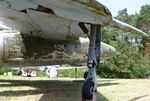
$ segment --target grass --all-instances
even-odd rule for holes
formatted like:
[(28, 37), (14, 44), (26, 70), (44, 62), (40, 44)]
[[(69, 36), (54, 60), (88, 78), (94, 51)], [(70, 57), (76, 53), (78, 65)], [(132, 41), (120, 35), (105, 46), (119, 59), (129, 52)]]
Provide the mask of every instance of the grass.
[[(67, 78), (60, 78), (50, 79), (46, 77), (34, 77), (30, 78), (26, 77), (8, 76), (0, 76), (0, 101), (81, 101), (81, 88), (83, 81), (82, 79), (78, 80)], [(96, 101), (149, 101), (150, 97), (150, 80), (148, 79), (101, 79), (98, 83), (98, 93), (97, 91), (98, 100)]]
[(150, 80), (148, 79), (115, 79), (111, 79), (107, 81), (105, 81), (105, 80), (100, 83), (99, 84), (98, 91), (100, 91), (102, 95), (104, 95), (107, 99), (109, 101), (150, 101)]

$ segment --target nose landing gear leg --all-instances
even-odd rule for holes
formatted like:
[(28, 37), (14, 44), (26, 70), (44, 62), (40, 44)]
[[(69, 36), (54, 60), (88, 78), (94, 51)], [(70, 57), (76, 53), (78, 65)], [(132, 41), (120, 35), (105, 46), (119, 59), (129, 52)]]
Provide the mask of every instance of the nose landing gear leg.
[(88, 56), (88, 60), (87, 65), (89, 69), (87, 76), (84, 78), (86, 78), (82, 87), (82, 101), (90, 100), (95, 101), (96, 101), (96, 97), (97, 85), (96, 68), (99, 67), (100, 55), (100, 42), (101, 40), (100, 35), (101, 37), (100, 28), (101, 28), (100, 25), (91, 25), (91, 31), (90, 35), (89, 39), (90, 37), (89, 51)]

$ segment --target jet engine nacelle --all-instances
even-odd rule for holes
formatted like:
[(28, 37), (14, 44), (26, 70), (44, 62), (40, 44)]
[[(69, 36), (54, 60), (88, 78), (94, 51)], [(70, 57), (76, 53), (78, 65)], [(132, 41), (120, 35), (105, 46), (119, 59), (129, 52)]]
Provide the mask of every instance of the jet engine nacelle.
[(15, 32), (16, 33), (10, 32), (5, 32), (1, 31), (0, 34), (0, 66), (3, 62), (4, 65), (16, 66), (21, 65), (27, 66), (38, 65), (51, 65), (68, 63), (69, 64), (83, 63), (86, 62), (86, 58), (85, 58), (87, 54), (88, 46), (86, 43), (81, 44), (80, 41), (77, 40), (73, 41), (65, 40), (67, 41), (61, 40), (55, 40), (45, 39), (38, 37), (30, 35), (22, 34)]
[[(73, 41), (66, 41), (62, 40), (56, 41), (58, 40), (52, 40), (40, 38), (38, 37), (25, 35), (18, 33), (2, 32), (4, 33), (0, 33), (0, 65), (4, 64), (4, 65), (8, 63), (8, 64), (12, 66), (12, 65), (16, 66), (17, 65), (24, 65), (24, 66), (28, 65), (32, 66), (33, 65), (50, 65), (63, 64), (65, 63), (75, 65), (75, 64), (79, 64), (86, 63), (87, 59), (86, 60), (88, 50), (89, 42), (89, 40), (88, 39), (80, 38), (79, 40)], [(102, 42), (101, 43), (101, 60), (104, 60), (110, 58), (114, 55), (116, 51), (115, 48), (109, 45)]]
[(23, 42), (21, 37), (22, 37), (20, 33), (19, 32), (15, 32), (8, 30), (4, 30), (6, 31), (0, 31), (0, 66), (2, 66), (2, 63), (4, 65), (6, 61), (15, 59), (23, 57), (22, 50), (23, 49), (21, 49), (23, 45), (22, 42)]

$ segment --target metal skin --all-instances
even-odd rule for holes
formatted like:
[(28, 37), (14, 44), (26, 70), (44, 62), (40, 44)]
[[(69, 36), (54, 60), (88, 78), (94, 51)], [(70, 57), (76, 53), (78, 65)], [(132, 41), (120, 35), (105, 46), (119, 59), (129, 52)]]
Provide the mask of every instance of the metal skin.
[[(87, 22), (88, 23), (92, 23), (97, 24), (101, 23), (106, 23), (111, 21), (111, 15), (110, 13), (106, 14), (105, 9), (106, 7), (101, 5), (100, 3), (96, 3), (95, 0), (44, 0), (17, 0), (0, 0), (0, 22), (9, 27), (20, 32), (20, 33), (34, 36), (38, 36), (44, 38), (52, 40), (69, 40), (76, 39), (80, 37), (86, 37), (86, 36), (82, 31), (78, 25), (78, 23), (83, 22), (87, 25), (87, 30), (88, 28)], [(96, 10), (99, 9), (99, 12)], [(104, 15), (108, 17), (102, 16)], [(104, 14), (102, 15), (100, 13)]]
[[(139, 30), (134, 27), (129, 25), (113, 19), (111, 13), (107, 8), (107, 7), (103, 5), (97, 0), (0, 0), (0, 21), (5, 25), (21, 33), (21, 34), (30, 35), (33, 37), (39, 36), (38, 37), (57, 41), (60, 40), (64, 43), (63, 47), (64, 46), (72, 41), (76, 41), (81, 37), (87, 37), (84, 32), (83, 33), (78, 24), (81, 23), (81, 22), (85, 24), (90, 33), (90, 44), (88, 56), (88, 64), (89, 72), (87, 77), (85, 81), (85, 84), (88, 80), (92, 80), (94, 83), (93, 93), (95, 93), (97, 85), (96, 71), (96, 67), (99, 67), (100, 56), (100, 52), (102, 52), (101, 57), (106, 57), (107, 54), (111, 56), (114, 54), (115, 50), (112, 46), (105, 44), (101, 44), (103, 45), (101, 51), (100, 50), (100, 43), (101, 39), (99, 35), (98, 36), (98, 32), (100, 32), (100, 27), (103, 26), (110, 25), (126, 31), (140, 33), (138, 34), (146, 36), (148, 35), (140, 30)], [(27, 44), (26, 47), (29, 46), (27, 53), (27, 57), (29, 51), (29, 55), (38, 56), (40, 55), (38, 55), (33, 52), (30, 51), (31, 48), (35, 49), (39, 47), (32, 47), (35, 45), (31, 45), (27, 40)], [(3, 48), (2, 48), (4, 44), (0, 41), (0, 61), (2, 61), (3, 53), (5, 49)], [(34, 62), (39, 63), (39, 61), (34, 61), (37, 60), (34, 56), (33, 58)], [(90, 28), (89, 29), (88, 25), (91, 25), (91, 30), (90, 32)], [(20, 51), (20, 48), (18, 47), (17, 51)], [(67, 40), (71, 40), (68, 42), (64, 42)], [(42, 49), (38, 51), (42, 52), (43, 50)], [(35, 46), (39, 46), (37, 43)], [(17, 54), (20, 55), (21, 57), (21, 54)], [(15, 53), (16, 49), (14, 52)], [(46, 56), (48, 55), (47, 53)]]
[[(13, 67), (19, 66), (21, 65), (26, 67), (29, 66), (50, 65), (63, 64), (70, 64), (75, 65), (79, 64), (80, 66), (83, 62), (85, 64), (87, 60), (88, 49), (89, 43), (89, 39), (87, 38), (79, 38), (79, 40), (73, 41), (52, 41), (48, 39), (44, 39), (36, 37), (24, 35), (24, 37), (22, 34), (9, 31), (0, 31), (0, 48), (1, 46), (0, 53), (0, 60), (1, 64), (3, 61), (3, 65), (5, 65)], [(99, 47), (99, 44), (102, 46), (101, 50), (101, 61), (103, 61), (114, 56), (116, 52), (115, 48), (105, 43), (101, 42), (101, 44), (100, 43), (97, 42), (97, 43)], [(96, 60), (100, 59), (98, 56)], [(98, 39), (100, 38), (98, 37), (97, 37)]]
[(97, 25), (96, 28), (97, 26), (96, 31), (96, 39), (95, 44), (96, 48), (96, 52), (97, 66), (97, 70), (99, 68), (100, 60), (101, 59), (100, 56), (101, 56), (100, 52), (101, 48), (101, 43), (100, 45), (101, 41), (101, 25)]

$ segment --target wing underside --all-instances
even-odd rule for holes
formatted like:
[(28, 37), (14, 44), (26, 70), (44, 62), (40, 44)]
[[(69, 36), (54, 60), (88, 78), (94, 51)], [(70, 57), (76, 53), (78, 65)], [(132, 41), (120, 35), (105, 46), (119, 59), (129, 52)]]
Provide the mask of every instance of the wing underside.
[(96, 0), (27, 0), (7, 0), (8, 1), (4, 0), (0, 1), (0, 21), (5, 25), (22, 33), (27, 34), (38, 36), (55, 40), (68, 40), (68, 38), (77, 39), (80, 37), (86, 37), (86, 36), (83, 31), (82, 31), (78, 25), (81, 22), (85, 24), (93, 24), (110, 25), (126, 31), (137, 33), (141, 35), (147, 35), (147, 34), (140, 30), (132, 26), (114, 19), (112, 19), (112, 16), (110, 12), (106, 7)]

